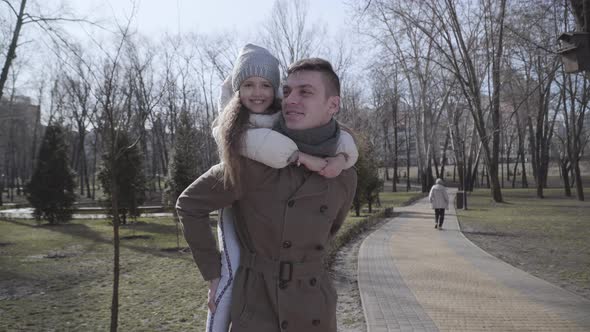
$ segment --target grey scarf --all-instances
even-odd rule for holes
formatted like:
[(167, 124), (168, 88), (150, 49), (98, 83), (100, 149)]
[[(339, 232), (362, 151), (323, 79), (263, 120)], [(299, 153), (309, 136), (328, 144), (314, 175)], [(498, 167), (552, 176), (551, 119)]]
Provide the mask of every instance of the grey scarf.
[(335, 155), (340, 135), (340, 129), (338, 123), (333, 119), (327, 124), (323, 126), (309, 129), (297, 130), (287, 128), (283, 116), (281, 115), (273, 130), (283, 134), (294, 141), (300, 151), (318, 157), (326, 157)]

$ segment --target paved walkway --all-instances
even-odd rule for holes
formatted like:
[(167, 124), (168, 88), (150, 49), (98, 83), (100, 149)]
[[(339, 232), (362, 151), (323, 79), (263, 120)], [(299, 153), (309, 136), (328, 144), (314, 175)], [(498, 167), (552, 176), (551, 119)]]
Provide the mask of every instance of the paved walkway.
[[(361, 245), (358, 262), (359, 286), (368, 332), (389, 331), (590, 331), (590, 301), (535, 277), (495, 258), (474, 245), (460, 232), (454, 207), (447, 211), (443, 230), (434, 230), (434, 216), (426, 197), (412, 206), (395, 209), (401, 214), (367, 237)], [(453, 201), (455, 191), (450, 190)]]

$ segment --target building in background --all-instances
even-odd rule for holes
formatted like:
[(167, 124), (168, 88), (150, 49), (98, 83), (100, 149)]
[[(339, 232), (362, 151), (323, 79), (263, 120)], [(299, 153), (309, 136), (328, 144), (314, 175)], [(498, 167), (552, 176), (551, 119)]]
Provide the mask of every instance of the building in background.
[(0, 101), (0, 180), (2, 183), (0, 186), (7, 190), (10, 201), (13, 197), (15, 189), (19, 193), (25, 181), (30, 178), (34, 165), (34, 157), (39, 146), (42, 128), (40, 124), (40, 106), (32, 103), (31, 98), (23, 96), (16, 96), (11, 99), (2, 98)]

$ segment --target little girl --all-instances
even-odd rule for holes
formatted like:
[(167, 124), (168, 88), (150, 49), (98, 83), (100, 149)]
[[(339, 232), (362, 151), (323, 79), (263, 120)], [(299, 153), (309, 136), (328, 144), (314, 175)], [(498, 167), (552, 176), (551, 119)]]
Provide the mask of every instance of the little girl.
[[(301, 164), (325, 177), (336, 177), (344, 169), (352, 167), (358, 158), (358, 152), (352, 136), (345, 131), (341, 131), (335, 156), (322, 158), (300, 152), (292, 140), (272, 129), (281, 115), (278, 95), (280, 78), (278, 60), (264, 48), (248, 43), (241, 51), (235, 64), (231, 77), (224, 82), (219, 105), (221, 113), (214, 123), (213, 134), (219, 147), (220, 156), (225, 168), (224, 179), (225, 185), (230, 185), (237, 191), (241, 190), (240, 181), (238, 177), (240, 165), (239, 160), (241, 155), (274, 168), (283, 168), (292, 163)], [(234, 226), (234, 215), (231, 207), (226, 207), (219, 212), (218, 233), (222, 267), (220, 279), (212, 280), (209, 289), (207, 332), (228, 332), (230, 323), (230, 309), (233, 278), (239, 265), (240, 249)]]

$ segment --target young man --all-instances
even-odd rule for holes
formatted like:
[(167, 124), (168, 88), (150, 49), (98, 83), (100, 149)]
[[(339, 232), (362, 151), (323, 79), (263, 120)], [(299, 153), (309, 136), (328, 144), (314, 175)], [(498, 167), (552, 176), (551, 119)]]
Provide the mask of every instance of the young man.
[[(178, 214), (183, 225), (186, 238), (203, 278), (210, 281), (213, 289), (220, 275), (220, 260), (214, 237), (209, 226), (209, 212), (231, 204), (236, 215), (236, 232), (240, 241), (242, 255), (233, 288), (232, 319), (232, 331), (258, 331), (262, 332), (291, 331), (336, 331), (336, 293), (323, 266), (323, 259), (330, 240), (340, 227), (348, 212), (356, 190), (356, 174), (354, 169), (344, 170), (339, 176), (329, 179), (296, 165), (275, 169), (245, 158), (241, 167), (242, 190), (238, 192), (223, 184), (223, 164), (214, 166), (188, 187), (180, 196), (177, 203)], [(284, 91), (282, 118), (275, 129), (293, 139), (301, 151), (318, 156), (333, 156), (338, 140), (340, 127), (332, 117), (339, 109), (340, 83), (329, 62), (321, 59), (305, 59), (290, 65)]]

